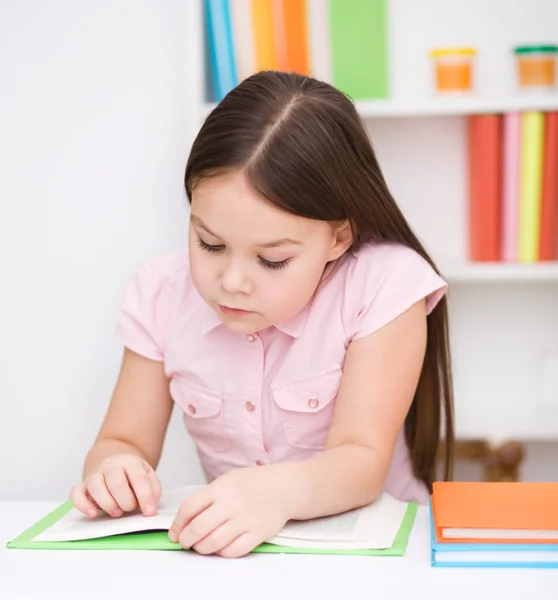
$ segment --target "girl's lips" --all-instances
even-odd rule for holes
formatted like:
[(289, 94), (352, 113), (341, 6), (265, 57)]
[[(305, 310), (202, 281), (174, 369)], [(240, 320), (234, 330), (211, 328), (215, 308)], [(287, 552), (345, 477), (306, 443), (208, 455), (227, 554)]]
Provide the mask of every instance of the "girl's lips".
[(219, 308), (222, 313), (228, 316), (239, 318), (252, 314), (252, 311), (247, 311), (239, 309), (227, 307), (219, 304)]

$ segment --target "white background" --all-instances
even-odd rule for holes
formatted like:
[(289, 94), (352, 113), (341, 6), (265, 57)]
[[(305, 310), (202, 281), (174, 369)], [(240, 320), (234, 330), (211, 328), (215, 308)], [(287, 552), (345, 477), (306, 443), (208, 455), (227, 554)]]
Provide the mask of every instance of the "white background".
[[(126, 280), (137, 265), (150, 256), (176, 248), (186, 241), (187, 213), (182, 181), (187, 152), (197, 129), (200, 99), (198, 6), (188, 0), (2, 0), (0, 8), (0, 498), (62, 499), (80, 476), (84, 456), (93, 441), (109, 401), (122, 353), (113, 338), (114, 321)], [(558, 407), (536, 404), (540, 353), (558, 351), (558, 284), (550, 282), (522, 291), (515, 285), (459, 284), (452, 293), (459, 426), (465, 435), (483, 434), (558, 437)], [(478, 95), (515, 93), (510, 47), (515, 43), (557, 41), (558, 3), (551, 0), (392, 0), (390, 8), (392, 90), (395, 97), (426, 97), (431, 91), (429, 48), (434, 45), (463, 44), (479, 46)], [(371, 121), (370, 130), (389, 182), (414, 226), (439, 259), (464, 257), (463, 118)], [(193, 448), (175, 414), (159, 470), (164, 486), (202, 481)]]

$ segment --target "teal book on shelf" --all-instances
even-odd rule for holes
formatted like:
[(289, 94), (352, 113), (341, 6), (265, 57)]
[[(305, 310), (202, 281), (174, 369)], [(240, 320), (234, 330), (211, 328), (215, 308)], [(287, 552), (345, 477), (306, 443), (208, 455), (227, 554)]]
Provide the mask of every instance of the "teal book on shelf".
[(229, 2), (228, 0), (205, 0), (204, 6), (205, 10), (205, 19), (207, 39), (207, 46), (209, 51), (210, 65), (211, 86), (214, 96), (213, 100), (220, 101), (238, 82), (234, 55), (233, 38)]

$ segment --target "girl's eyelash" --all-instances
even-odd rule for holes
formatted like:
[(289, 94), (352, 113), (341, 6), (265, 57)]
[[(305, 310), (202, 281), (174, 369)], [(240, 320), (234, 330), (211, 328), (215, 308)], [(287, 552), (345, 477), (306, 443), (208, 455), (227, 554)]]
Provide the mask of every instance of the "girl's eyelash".
[(225, 245), (212, 245), (208, 244), (198, 237), (198, 243), (201, 248), (202, 249), (207, 252), (212, 253), (217, 253), (221, 252), (225, 249)]
[(287, 267), (291, 260), (290, 258), (281, 261), (275, 262), (268, 261), (258, 256), (259, 264), (266, 269), (271, 270), (281, 270)]
[[(258, 257), (258, 261), (262, 267), (268, 270), (280, 270), (285, 268), (289, 264), (291, 260), (290, 258), (280, 261), (274, 262), (265, 260), (261, 257)], [(225, 250), (225, 245), (212, 245), (208, 244), (198, 237), (198, 243), (201, 249), (209, 253), (219, 253)]]

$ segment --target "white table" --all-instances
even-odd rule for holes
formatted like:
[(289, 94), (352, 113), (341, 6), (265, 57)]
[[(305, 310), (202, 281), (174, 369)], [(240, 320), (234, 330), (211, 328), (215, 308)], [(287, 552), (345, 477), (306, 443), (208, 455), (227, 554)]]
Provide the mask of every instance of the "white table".
[(365, 599), (406, 600), (519, 599), (558, 600), (558, 570), (512, 569), (467, 569), (433, 568), (430, 564), (428, 518), (427, 508), (419, 510), (405, 557), (378, 557), (298, 555), (252, 555), (236, 560), (206, 557), (187, 552), (165, 551), (58, 551), (5, 549), (6, 543), (54, 508), (56, 504), (37, 502), (0, 502), (0, 600), (81, 598), (170, 600), (177, 598), (264, 600), (318, 600), (360, 598)]

